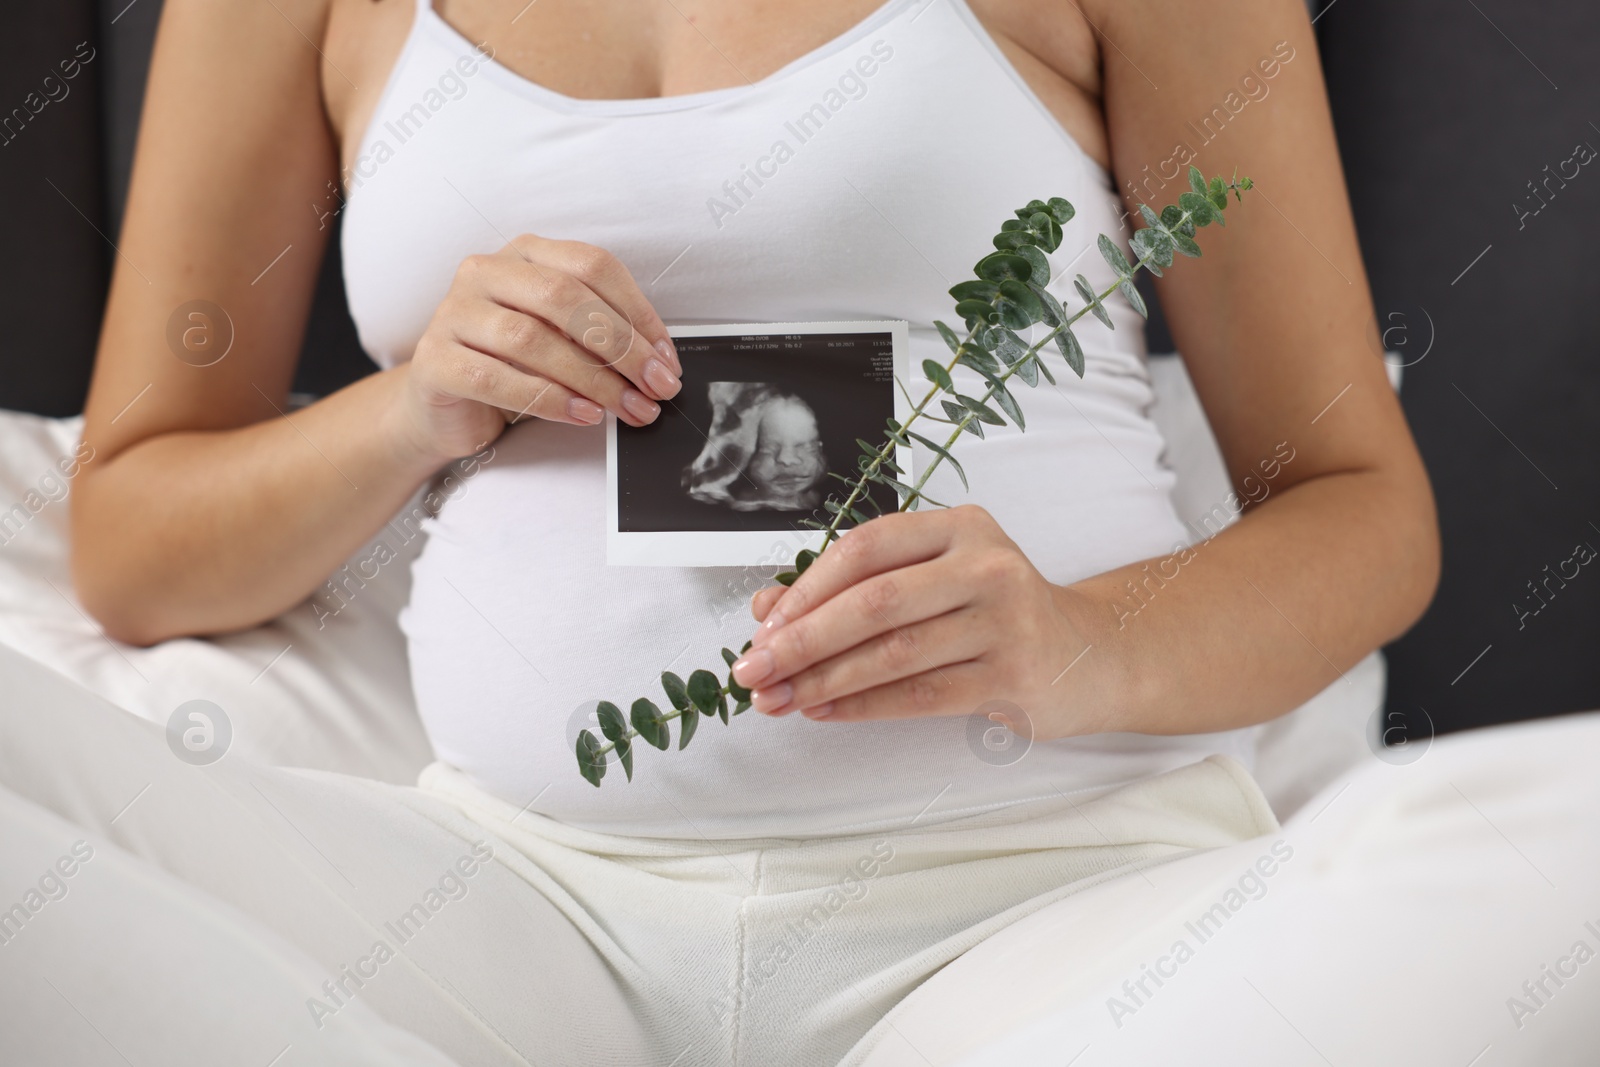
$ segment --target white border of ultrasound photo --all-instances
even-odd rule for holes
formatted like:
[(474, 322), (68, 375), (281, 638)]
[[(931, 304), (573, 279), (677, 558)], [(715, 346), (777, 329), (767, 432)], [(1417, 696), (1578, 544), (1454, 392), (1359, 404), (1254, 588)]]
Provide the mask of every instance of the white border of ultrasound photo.
[[(702, 567), (735, 566), (787, 566), (802, 548), (821, 546), (821, 532), (786, 526), (744, 531), (625, 532), (619, 531), (617, 420), (608, 414), (606, 454), (607, 476), (607, 563), (611, 565)], [(722, 336), (748, 334), (801, 334), (806, 335), (887, 331), (893, 339), (893, 373), (901, 383), (911, 386), (909, 324), (904, 320), (782, 323), (669, 326), (671, 336)], [(856, 448), (852, 442), (847, 455), (829, 455), (829, 469), (844, 473), (855, 469)], [(894, 417), (903, 422), (910, 417), (910, 406), (899, 386), (894, 386)], [(898, 446), (894, 461), (914, 476), (911, 449)], [(830, 484), (843, 489), (835, 479), (828, 479)]]

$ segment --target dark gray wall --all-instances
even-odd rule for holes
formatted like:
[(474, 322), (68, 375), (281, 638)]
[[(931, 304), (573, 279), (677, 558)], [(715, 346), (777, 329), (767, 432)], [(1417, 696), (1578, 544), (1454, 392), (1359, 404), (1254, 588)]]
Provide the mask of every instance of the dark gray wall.
[[(116, 237), (120, 229), (152, 44), (161, 10), (161, 0), (54, 0), (49, 4), (8, 4), (0, 14), (0, 121), (42, 85), (44, 78), (85, 41), (95, 56), (70, 83), (64, 99), (46, 104), (9, 143), (0, 144), (0, 204), (7, 204), (4, 230), (0, 232), (0, 407), (58, 416), (79, 413), (87, 387)], [(296, 391), (320, 396), (376, 369), (361, 351), (345, 305), (336, 228), (322, 269), (294, 385)]]
[(1390, 708), (1425, 710), (1442, 730), (1600, 707), (1600, 559), (1550, 580), (1582, 543), (1600, 550), (1600, 264), (1594, 248), (1600, 233), (1600, 158), (1550, 185), (1548, 206), (1524, 218), (1513, 205), (1538, 206), (1528, 186), (1545, 180), (1582, 142), (1600, 150), (1600, 5), (1549, 0), (1340, 0), (1318, 22), (1332, 101), (1362, 243), (1380, 319), (1404, 327), (1408, 360), (1401, 397), (1438, 495), (1444, 550), (1443, 585), (1424, 620), (1390, 649)]

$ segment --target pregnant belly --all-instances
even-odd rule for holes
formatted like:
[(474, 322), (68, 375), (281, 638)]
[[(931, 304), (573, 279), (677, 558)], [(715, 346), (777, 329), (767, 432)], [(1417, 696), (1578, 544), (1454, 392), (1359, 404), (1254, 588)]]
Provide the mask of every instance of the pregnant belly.
[[(506, 431), (486, 464), (428, 525), (429, 542), (414, 566), (412, 600), (402, 614), (419, 708), (437, 755), (507, 801), (570, 823), (613, 832), (665, 837), (815, 835), (909, 822), (939, 793), (939, 812), (967, 811), (1158, 773), (1227, 747), (1227, 741), (1119, 735), (1033, 745), (1022, 758), (996, 757), (992, 724), (966, 717), (874, 724), (830, 724), (747, 713), (725, 725), (706, 720), (687, 752), (638, 749), (633, 783), (614, 766), (598, 790), (578, 776), (572, 745), (600, 699), (626, 706), (641, 695), (662, 702), (659, 673), (721, 667), (720, 647), (739, 648), (754, 630), (747, 602), (769, 573), (753, 568), (607, 567), (604, 434), (593, 430), (532, 421)], [(1167, 499), (1158, 433), (1128, 404), (1056, 403), (1042, 390), (1029, 398), (1029, 430), (963, 446), (975, 502), (988, 507), (1048, 577), (1062, 583), (1171, 549), (1184, 535)], [(960, 484), (939, 471), (929, 492), (952, 503), (963, 500)]]

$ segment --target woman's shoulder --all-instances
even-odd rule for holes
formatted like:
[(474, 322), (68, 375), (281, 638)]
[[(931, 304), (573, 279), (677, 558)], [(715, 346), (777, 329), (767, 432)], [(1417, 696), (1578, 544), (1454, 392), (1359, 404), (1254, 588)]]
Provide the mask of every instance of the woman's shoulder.
[(301, 0), (322, 10), (321, 50), (325, 58), (323, 89), (329, 120), (342, 148), (342, 163), (355, 152), (355, 144), (373, 111), (405, 42), (418, 9), (417, 0)]

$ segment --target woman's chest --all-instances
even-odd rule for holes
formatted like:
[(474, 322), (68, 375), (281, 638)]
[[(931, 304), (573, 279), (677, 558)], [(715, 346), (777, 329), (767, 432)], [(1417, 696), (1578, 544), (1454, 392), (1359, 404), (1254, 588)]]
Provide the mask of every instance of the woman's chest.
[[(499, 65), (530, 82), (567, 97), (583, 100), (621, 100), (684, 95), (756, 82), (847, 33), (883, 7), (882, 0), (812, 0), (802, 6), (782, 0), (435, 0), (434, 12), (469, 40), (484, 43)], [(970, 9), (1042, 102), (1091, 157), (1106, 166), (1108, 153), (1099, 92), (1099, 50), (1093, 30), (1077, 5), (1059, 0), (970, 0)], [(354, 161), (361, 139), (418, 13), (416, 0), (331, 0), (323, 47), (327, 60), (325, 96), (346, 172)]]

